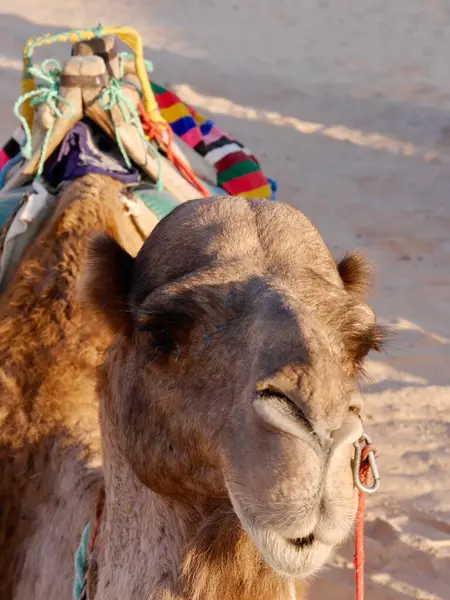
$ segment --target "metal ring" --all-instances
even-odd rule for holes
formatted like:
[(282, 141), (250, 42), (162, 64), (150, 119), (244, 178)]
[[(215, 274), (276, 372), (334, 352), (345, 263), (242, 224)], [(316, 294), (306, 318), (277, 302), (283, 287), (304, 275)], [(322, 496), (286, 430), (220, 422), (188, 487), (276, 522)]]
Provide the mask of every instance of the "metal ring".
[(368, 494), (372, 494), (376, 492), (380, 485), (380, 477), (375, 458), (374, 452), (370, 451), (367, 456), (367, 459), (369, 463), (369, 467), (372, 473), (373, 483), (371, 487), (368, 487), (361, 482), (360, 477), (360, 473), (362, 449), (361, 444), (363, 441), (366, 446), (373, 443), (372, 442), (371, 438), (364, 432), (359, 441), (354, 443), (355, 450), (355, 454), (353, 468), (353, 475), (355, 486), (362, 492)]

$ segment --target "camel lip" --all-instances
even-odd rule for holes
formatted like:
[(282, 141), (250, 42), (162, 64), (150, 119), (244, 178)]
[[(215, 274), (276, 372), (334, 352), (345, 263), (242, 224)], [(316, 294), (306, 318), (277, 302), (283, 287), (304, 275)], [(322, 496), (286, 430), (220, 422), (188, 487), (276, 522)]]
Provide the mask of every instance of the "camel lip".
[(273, 532), (266, 532), (266, 539), (272, 540), (272, 543), (260, 544), (258, 546), (261, 553), (266, 562), (277, 572), (284, 576), (293, 577), (306, 581), (322, 568), (334, 546), (322, 542), (312, 533), (307, 536), (299, 538), (285, 538), (272, 531)]
[(302, 538), (289, 539), (287, 540), (289, 543), (297, 548), (302, 549), (310, 546), (314, 543), (315, 539), (314, 533), (310, 533), (308, 536), (300, 537)]
[(277, 573), (286, 577), (292, 577), (305, 582), (323, 567), (336, 545), (323, 542), (315, 532), (303, 537), (291, 538), (284, 536), (273, 530), (260, 525), (254, 516), (247, 514), (243, 511), (235, 497), (230, 493), (231, 501), (242, 526), (249, 538), (259, 551), (263, 560)]

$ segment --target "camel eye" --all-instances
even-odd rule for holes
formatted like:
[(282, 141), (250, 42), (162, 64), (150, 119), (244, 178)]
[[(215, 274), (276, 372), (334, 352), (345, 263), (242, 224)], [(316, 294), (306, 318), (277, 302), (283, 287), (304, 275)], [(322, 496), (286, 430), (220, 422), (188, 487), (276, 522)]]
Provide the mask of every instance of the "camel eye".
[(147, 333), (150, 335), (152, 342), (156, 349), (164, 351), (170, 351), (173, 346), (173, 337), (171, 329), (162, 323), (151, 323), (145, 323), (140, 325), (139, 330)]
[(158, 351), (162, 353), (168, 354), (173, 352), (187, 342), (192, 324), (192, 319), (184, 314), (178, 313), (164, 313), (147, 316), (147, 319), (139, 325), (139, 331), (146, 332), (149, 336), (152, 346)]

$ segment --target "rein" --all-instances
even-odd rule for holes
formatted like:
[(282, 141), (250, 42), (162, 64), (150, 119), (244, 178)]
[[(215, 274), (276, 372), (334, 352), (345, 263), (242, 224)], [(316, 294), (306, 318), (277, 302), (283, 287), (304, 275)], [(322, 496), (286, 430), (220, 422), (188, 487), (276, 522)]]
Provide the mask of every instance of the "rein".
[(90, 537), (91, 524), (87, 523), (83, 531), (81, 539), (74, 558), (74, 566), (75, 574), (72, 595), (73, 600), (88, 600), (88, 581), (89, 569), (92, 563), (93, 553), (100, 529), (104, 511), (105, 494), (104, 487), (98, 489), (95, 507), (95, 523), (92, 535)]
[[(369, 436), (364, 433), (362, 437), (358, 442), (354, 444), (355, 450), (355, 455), (353, 467), (355, 486), (359, 489), (358, 502), (358, 506), (355, 526), (354, 549), (354, 559), (356, 600), (364, 600), (364, 563), (365, 559), (364, 548), (364, 524), (365, 494), (371, 494), (376, 492), (379, 487), (380, 479), (375, 459), (376, 449)], [(372, 472), (373, 484), (368, 488), (369, 472)], [(360, 447), (363, 442), (364, 446)]]

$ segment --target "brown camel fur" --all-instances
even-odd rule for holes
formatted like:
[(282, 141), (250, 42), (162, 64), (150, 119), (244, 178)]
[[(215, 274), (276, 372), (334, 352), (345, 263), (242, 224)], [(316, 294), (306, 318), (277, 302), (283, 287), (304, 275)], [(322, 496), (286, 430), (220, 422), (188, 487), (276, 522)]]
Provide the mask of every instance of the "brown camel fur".
[[(97, 491), (105, 482), (105, 507), (88, 574), (88, 600), (297, 600), (303, 596), (301, 580), (318, 570), (351, 530), (357, 502), (350, 469), (352, 443), (360, 436), (359, 402), (352, 397), (356, 376), (369, 349), (379, 347), (380, 335), (371, 310), (364, 302), (368, 270), (358, 254), (345, 258), (338, 269), (315, 229), (300, 212), (280, 204), (235, 198), (194, 201), (177, 209), (157, 227), (136, 259), (131, 258), (139, 242), (123, 217), (117, 184), (105, 178), (89, 176), (71, 184), (58, 212), (31, 247), (1, 301), (0, 310), (0, 557), (0, 599), (5, 600), (58, 600), (71, 597), (74, 553), (86, 522), (94, 523)], [(93, 309), (79, 305), (76, 294), (86, 241), (93, 230), (106, 233), (91, 245), (88, 276), (83, 286)], [(94, 380), (97, 368), (112, 341), (104, 367), (99, 371), (100, 429)]]
[(143, 243), (118, 198), (119, 184), (107, 177), (89, 176), (75, 182), (62, 194), (52, 219), (32, 244), (0, 301), (0, 596), (4, 600), (15, 598), (69, 598), (73, 575), (73, 556), (82, 530), (92, 510), (96, 489), (102, 480), (98, 423), (98, 402), (95, 390), (95, 371), (110, 340), (108, 330), (93, 321), (91, 311), (76, 300), (76, 283), (83, 260), (87, 240), (93, 231), (107, 232), (134, 255)]

